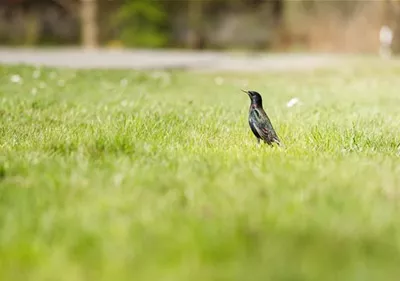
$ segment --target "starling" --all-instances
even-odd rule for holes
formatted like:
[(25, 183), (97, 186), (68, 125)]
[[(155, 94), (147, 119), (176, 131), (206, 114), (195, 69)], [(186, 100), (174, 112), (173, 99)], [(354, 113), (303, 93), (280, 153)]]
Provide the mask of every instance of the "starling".
[(258, 92), (254, 91), (248, 91), (242, 90), (243, 92), (247, 93), (251, 101), (249, 112), (249, 117), (248, 119), (249, 125), (253, 133), (256, 137), (259, 144), (261, 139), (262, 140), (269, 145), (272, 146), (272, 143), (276, 143), (280, 146), (282, 145), (274, 129), (268, 116), (264, 110), (262, 104), (262, 97)]

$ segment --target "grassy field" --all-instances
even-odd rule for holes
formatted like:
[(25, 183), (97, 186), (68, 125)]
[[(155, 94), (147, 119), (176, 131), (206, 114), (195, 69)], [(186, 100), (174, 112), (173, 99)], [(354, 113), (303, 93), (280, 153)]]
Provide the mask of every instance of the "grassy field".
[[(88, 71), (0, 66), (0, 280), (50, 280), (65, 281), (92, 280), (160, 280), (164, 281), (245, 280), (361, 280), (396, 280), (400, 275), (400, 109), (400, 67), (375, 63), (373, 67), (366, 65), (299, 73), (196, 73), (180, 72)], [(257, 90), (263, 95), (265, 108), (286, 148), (282, 149), (258, 145), (247, 124), (248, 98), (239, 88)], [(294, 96), (302, 102), (290, 108), (285, 105)]]

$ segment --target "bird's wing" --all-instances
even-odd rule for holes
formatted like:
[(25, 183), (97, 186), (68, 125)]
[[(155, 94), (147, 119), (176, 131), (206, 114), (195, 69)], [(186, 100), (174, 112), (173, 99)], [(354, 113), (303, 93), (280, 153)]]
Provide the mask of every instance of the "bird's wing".
[(263, 109), (255, 109), (252, 111), (253, 115), (254, 120), (255, 118), (254, 126), (257, 131), (262, 139), (266, 140), (269, 142), (274, 142), (280, 145), (281, 145), (281, 142), (276, 133), (269, 118)]

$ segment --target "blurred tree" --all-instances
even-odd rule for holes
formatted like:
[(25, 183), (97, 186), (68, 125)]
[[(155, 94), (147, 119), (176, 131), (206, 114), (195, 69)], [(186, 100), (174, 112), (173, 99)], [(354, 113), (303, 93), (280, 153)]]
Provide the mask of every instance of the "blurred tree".
[(386, 22), (393, 30), (394, 35), (393, 40), (392, 51), (395, 53), (400, 53), (400, 0), (387, 0), (386, 3), (387, 8), (386, 13), (387, 22)]
[(189, 26), (187, 42), (187, 47), (194, 49), (201, 49), (205, 47), (204, 37), (202, 33), (203, 32), (202, 27), (202, 17), (203, 11), (204, 1), (194, 0), (187, 0), (188, 8), (188, 14)]
[(117, 35), (124, 45), (136, 47), (160, 47), (166, 45), (168, 38), (164, 31), (165, 23), (167, 19), (167, 16), (164, 5), (168, 3), (162, 1), (152, 0), (126, 0), (122, 4), (113, 18), (113, 23), (118, 29)]
[(81, 32), (83, 47), (86, 48), (93, 48), (98, 46), (98, 35), (97, 12), (97, 0), (81, 0)]
[(76, 0), (51, 0), (55, 3), (64, 8), (64, 10), (68, 12), (73, 15), (77, 13), (78, 11), (78, 4)]
[(36, 11), (34, 10), (28, 12), (25, 19), (26, 23), (25, 32), (24, 44), (27, 45), (35, 45), (38, 43), (40, 34), (39, 25), (39, 19)]
[[(283, 0), (0, 0), (0, 43), (15, 44), (77, 44), (81, 38), (82, 45), (89, 48), (105, 43), (113, 42), (114, 46), (141, 47), (186, 47), (199, 49), (206, 48), (247, 48), (289, 50), (295, 47), (319, 50), (376, 50), (378, 40), (377, 33), (382, 23), (390, 26), (394, 33), (393, 48), (400, 50), (400, 0), (363, 1)], [(386, 14), (382, 15), (385, 8)]]

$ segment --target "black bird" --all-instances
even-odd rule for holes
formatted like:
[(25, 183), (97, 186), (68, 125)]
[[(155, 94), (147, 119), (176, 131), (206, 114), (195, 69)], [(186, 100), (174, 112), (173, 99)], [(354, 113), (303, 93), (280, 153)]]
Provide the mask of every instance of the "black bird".
[(256, 137), (259, 144), (261, 139), (262, 140), (269, 145), (272, 146), (273, 142), (281, 146), (282, 144), (275, 131), (268, 116), (263, 108), (261, 95), (255, 91), (249, 91), (241, 90), (246, 93), (247, 93), (251, 101), (249, 111), (249, 115), (248, 119), (249, 125), (253, 133)]

